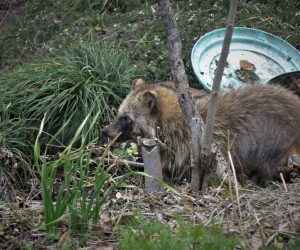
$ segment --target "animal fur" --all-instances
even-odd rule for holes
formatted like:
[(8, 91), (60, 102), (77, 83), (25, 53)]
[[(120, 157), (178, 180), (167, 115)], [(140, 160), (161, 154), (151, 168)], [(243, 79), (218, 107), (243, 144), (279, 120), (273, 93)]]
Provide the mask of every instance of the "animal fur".
[[(223, 94), (218, 98), (214, 131), (214, 140), (219, 146), (225, 157), (227, 155), (228, 133), (233, 141), (232, 154), (239, 179), (242, 183), (247, 179), (251, 179), (264, 186), (267, 179), (273, 179), (276, 175), (276, 169), (286, 161), (291, 152), (300, 152), (300, 98), (280, 86), (262, 85), (254, 85)], [(103, 130), (103, 134), (112, 138), (122, 131), (123, 138), (135, 138), (139, 136), (148, 138), (156, 137), (156, 128), (161, 127), (159, 137), (169, 148), (160, 150), (164, 176), (168, 179), (175, 173), (181, 173), (189, 160), (190, 146), (190, 133), (181, 111), (176, 94), (173, 90), (167, 87), (153, 84), (147, 84), (139, 80), (134, 83), (131, 91), (120, 106), (116, 119), (107, 127)], [(196, 101), (197, 109), (203, 118), (206, 118), (209, 97), (205, 97)]]

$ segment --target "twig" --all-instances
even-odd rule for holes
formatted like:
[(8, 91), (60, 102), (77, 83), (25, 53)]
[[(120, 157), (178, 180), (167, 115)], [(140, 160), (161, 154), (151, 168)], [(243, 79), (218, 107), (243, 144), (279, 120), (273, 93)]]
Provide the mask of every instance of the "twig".
[[(236, 173), (232, 158), (230, 151), (234, 143), (234, 141), (233, 139), (230, 143), (230, 134), (228, 130), (227, 147), (227, 149), (229, 162), (227, 165), (228, 182), (229, 188), (230, 198), (233, 205), (234, 203), (234, 201), (232, 187), (231, 181), (232, 183), (231, 176), (231, 172), (233, 173), (233, 178), (235, 185), (236, 195), (238, 207), (238, 220), (237, 218), (238, 224), (246, 244), (249, 249), (250, 249), (250, 246), (247, 240), (247, 239), (246, 235), (242, 226), (242, 216), (240, 203), (240, 199), (238, 189), (238, 182), (236, 177)], [(232, 171), (231, 171), (230, 166), (232, 167)]]
[[(246, 243), (248, 248), (250, 249), (250, 246), (244, 231), (242, 224), (242, 215), (240, 203), (240, 200), (238, 186), (238, 182), (236, 177), (236, 173), (232, 158), (230, 151), (228, 149), (228, 156), (230, 164), (232, 168), (232, 171), (234, 179), (235, 188), (236, 194), (236, 198), (238, 206), (238, 220), (237, 220), (242, 234), (244, 238), (245, 242)], [(230, 176), (229, 177), (230, 179)]]
[(240, 208), (239, 194), (238, 183), (236, 175), (236, 173), (232, 158), (230, 151), (228, 151), (228, 156), (232, 170), (234, 181), (235, 186), (236, 196), (238, 207), (239, 214), (240, 218), (242, 218), (241, 207)]
[[(144, 168), (144, 163), (137, 162), (133, 161), (125, 160), (115, 157), (117, 158), (104, 158), (104, 160), (106, 163), (111, 163), (113, 160), (114, 164), (119, 165), (124, 165), (131, 166), (139, 168)], [(98, 161), (103, 159), (102, 157), (97, 157), (97, 158), (90, 160), (93, 162), (97, 163)]]
[(262, 226), (257, 216), (256, 211), (254, 211), (255, 218), (259, 228), (259, 232), (261, 237), (263, 246), (266, 246), (266, 241), (263, 230)]
[(276, 232), (271, 235), (267, 240), (265, 244), (265, 246), (267, 246), (276, 238), (279, 233), (277, 230)]
[[(227, 168), (228, 180), (228, 184), (230, 197), (233, 203), (233, 194), (232, 190), (231, 175), (230, 164), (227, 164)], [(229, 153), (231, 149), (232, 144), (231, 146), (229, 139), (230, 141), (229, 130), (228, 132), (227, 145), (227, 149)]]
[(280, 173), (280, 177), (282, 181), (285, 191), (288, 192), (287, 186), (284, 178), (283, 173)]

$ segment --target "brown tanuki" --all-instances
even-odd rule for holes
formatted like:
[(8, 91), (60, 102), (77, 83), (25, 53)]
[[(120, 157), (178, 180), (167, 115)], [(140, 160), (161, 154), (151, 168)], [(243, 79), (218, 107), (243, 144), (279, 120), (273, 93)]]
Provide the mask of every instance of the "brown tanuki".
[[(228, 135), (233, 144), (231, 151), (239, 180), (242, 184), (248, 178), (260, 185), (265, 186), (267, 180), (276, 178), (277, 174), (276, 168), (285, 165), (290, 154), (300, 152), (300, 100), (298, 96), (279, 86), (265, 85), (254, 85), (225, 93), (218, 97), (214, 131), (214, 140), (219, 146), (225, 157), (227, 156)], [(113, 138), (121, 131), (123, 139), (131, 138), (135, 139), (139, 136), (149, 138), (156, 136), (158, 126), (160, 129), (159, 138), (168, 146), (161, 149), (161, 157), (164, 177), (166, 180), (182, 174), (185, 168), (189, 164), (190, 142), (190, 133), (182, 114), (176, 94), (171, 87), (154, 84), (147, 84), (141, 79), (134, 82), (132, 89), (121, 105), (115, 120), (103, 130), (103, 135)], [(197, 109), (204, 119), (206, 116), (209, 96), (196, 100)]]

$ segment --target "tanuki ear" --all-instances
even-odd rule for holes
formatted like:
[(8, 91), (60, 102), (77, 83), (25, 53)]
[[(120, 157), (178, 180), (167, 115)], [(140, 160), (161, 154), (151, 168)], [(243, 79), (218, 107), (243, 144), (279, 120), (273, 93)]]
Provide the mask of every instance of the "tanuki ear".
[(143, 85), (147, 83), (143, 80), (144, 79), (139, 78), (134, 80), (133, 79), (132, 90), (134, 90), (138, 87)]
[(149, 107), (150, 113), (151, 114), (155, 114), (157, 111), (157, 93), (154, 91), (149, 91), (145, 92), (143, 96), (144, 98), (144, 104), (145, 104), (148, 109)]

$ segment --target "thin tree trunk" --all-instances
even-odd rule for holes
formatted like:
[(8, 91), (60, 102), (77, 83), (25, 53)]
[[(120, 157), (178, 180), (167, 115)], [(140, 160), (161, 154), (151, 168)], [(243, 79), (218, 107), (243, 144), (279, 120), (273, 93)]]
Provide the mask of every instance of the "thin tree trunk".
[(181, 108), (189, 126), (191, 125), (191, 120), (195, 113), (194, 105), (193, 101), (189, 92), (189, 87), (187, 78), (182, 57), (182, 47), (180, 35), (179, 30), (177, 26), (174, 14), (169, 0), (159, 0), (158, 2), (160, 9), (162, 21), (163, 21), (167, 35), (167, 44), (169, 51), (169, 57), (172, 74), (175, 83), (176, 91), (180, 104)]
[[(231, 0), (229, 13), (226, 26), (226, 31), (225, 35), (222, 49), (220, 57), (213, 82), (212, 91), (207, 113), (205, 130), (203, 138), (201, 153), (201, 163), (200, 178), (204, 179), (205, 175), (208, 173), (207, 169), (209, 165), (207, 163), (211, 162), (211, 150), (213, 138), (213, 134), (214, 124), (216, 109), (216, 105), (221, 83), (222, 77), (226, 63), (227, 58), (229, 53), (229, 49), (231, 41), (235, 19), (237, 11), (237, 7), (238, 1), (236, 0)], [(207, 185), (207, 183), (202, 183), (202, 191)]]
[(192, 142), (191, 153), (192, 184), (191, 185), (193, 190), (198, 190), (200, 186), (199, 171), (200, 155), (200, 151), (201, 125), (203, 128), (203, 121), (201, 117), (195, 117), (196, 115), (194, 102), (189, 91), (189, 87), (187, 78), (182, 57), (182, 47), (180, 35), (179, 31), (171, 5), (169, 0), (159, 0), (158, 2), (160, 9), (162, 20), (164, 24), (167, 35), (167, 47), (168, 45), (170, 63), (172, 74), (175, 83), (176, 91), (181, 109), (191, 133)]
[[(204, 126), (203, 119), (199, 116), (195, 110), (194, 102), (189, 92), (189, 87), (182, 59), (182, 47), (180, 35), (172, 9), (169, 0), (159, 0), (158, 2), (160, 9), (161, 15), (167, 34), (167, 43), (170, 56), (170, 62), (172, 74), (175, 82), (176, 91), (183, 114), (191, 132), (192, 143), (191, 156), (192, 179), (191, 188), (198, 191), (201, 181), (203, 190), (207, 186), (207, 182), (202, 183), (204, 179), (209, 180), (203, 177), (207, 175), (207, 170), (206, 166), (211, 166), (214, 161), (211, 156), (211, 149), (218, 157), (216, 158), (217, 164), (217, 169), (223, 171), (226, 167), (226, 162), (224, 158), (217, 148), (216, 143), (212, 144), (212, 140), (216, 103), (222, 77), (228, 53), (232, 35), (237, 6), (237, 0), (232, 0), (226, 27), (226, 33), (220, 59), (218, 65), (213, 83), (212, 95), (208, 110), (206, 127), (202, 137), (202, 131), (204, 131)], [(201, 155), (201, 168), (199, 171), (200, 156)], [(200, 150), (200, 145), (203, 148)], [(201, 138), (204, 140), (202, 143)]]

